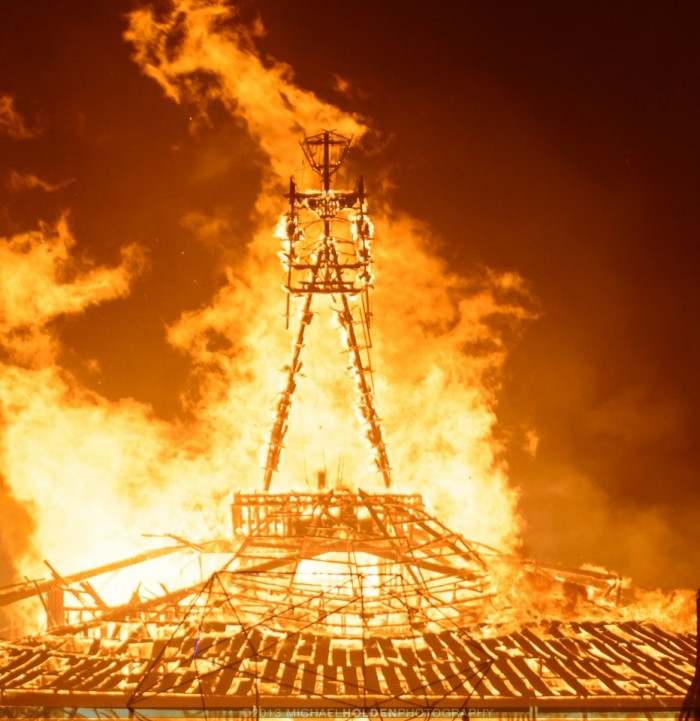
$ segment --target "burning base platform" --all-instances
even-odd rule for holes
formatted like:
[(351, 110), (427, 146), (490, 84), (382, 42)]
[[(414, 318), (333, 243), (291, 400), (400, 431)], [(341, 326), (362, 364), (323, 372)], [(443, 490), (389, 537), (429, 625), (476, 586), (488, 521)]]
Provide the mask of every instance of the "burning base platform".
[[(131, 715), (135, 716), (328, 715), (462, 715), (488, 709), (492, 716), (557, 716), (565, 713), (617, 711), (655, 713), (679, 708), (693, 677), (696, 636), (667, 629), (663, 620), (625, 620), (618, 608), (620, 585), (615, 576), (543, 567), (522, 562), (465, 540), (428, 514), (419, 495), (379, 494), (336, 490), (301, 494), (236, 494), (232, 508), (235, 542), (226, 556), (220, 547), (173, 546), (131, 560), (138, 565), (166, 552), (220, 561), (217, 570), (196, 583), (144, 599), (135, 595), (126, 605), (106, 606), (86, 579), (104, 573), (105, 569), (30, 583), (0, 591), (5, 604), (33, 594), (43, 598), (52, 628), (44, 634), (0, 642), (0, 714), (59, 717)], [(67, 608), (62, 598), (71, 594), (82, 600), (76, 608)], [(514, 602), (517, 594), (530, 594), (526, 609)]]

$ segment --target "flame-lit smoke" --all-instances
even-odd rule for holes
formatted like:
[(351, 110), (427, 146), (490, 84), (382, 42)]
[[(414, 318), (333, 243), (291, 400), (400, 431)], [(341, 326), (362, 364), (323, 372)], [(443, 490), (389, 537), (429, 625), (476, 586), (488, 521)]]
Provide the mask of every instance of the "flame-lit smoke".
[(11, 190), (16, 192), (38, 190), (49, 193), (59, 190), (70, 184), (70, 180), (57, 183), (52, 183), (32, 173), (22, 173), (12, 170), (7, 179), (7, 187)]
[(0, 134), (15, 139), (28, 139), (36, 136), (37, 132), (30, 127), (25, 119), (15, 106), (14, 98), (10, 95), (4, 94), (0, 96)]
[(2, 286), (0, 325), (0, 342), (7, 358), (18, 365), (39, 368), (47, 366), (55, 360), (58, 352), (58, 341), (49, 326), (58, 317), (82, 312), (90, 306), (127, 295), (132, 277), (137, 273), (142, 264), (141, 252), (134, 246), (125, 247), (121, 265), (116, 268), (92, 268), (86, 263), (81, 265), (72, 255), (75, 244), (65, 217), (54, 228), (44, 224), (37, 231), (20, 234), (4, 240), (0, 246), (0, 282)]

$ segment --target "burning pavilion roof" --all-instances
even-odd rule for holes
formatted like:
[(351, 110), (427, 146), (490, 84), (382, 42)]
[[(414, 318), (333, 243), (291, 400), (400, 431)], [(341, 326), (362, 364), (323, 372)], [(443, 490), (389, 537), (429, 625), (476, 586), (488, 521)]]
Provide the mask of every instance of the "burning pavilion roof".
[(332, 716), (341, 710), (366, 709), (403, 716), (481, 708), (500, 709), (499, 714), (537, 706), (544, 714), (567, 710), (679, 708), (692, 677), (696, 639), (692, 634), (668, 631), (661, 623), (625, 621), (613, 611), (603, 620), (589, 613), (589, 620), (565, 621), (545, 614), (512, 624), (496, 582), (510, 566), (512, 581), (526, 588), (558, 587), (569, 600), (577, 590), (580, 618), (609, 599), (610, 578), (519, 564), (450, 532), (422, 508), (421, 497), (330, 491), (316, 494), (237, 495), (233, 507), (234, 528), (242, 539), (220, 569), (196, 584), (117, 607), (82, 606), (69, 623), (41, 635), (0, 644), (0, 707), (64, 710), (89, 708), (93, 714), (121, 708), (145, 716), (168, 710), (169, 714), (259, 710), (291, 715), (309, 708)]

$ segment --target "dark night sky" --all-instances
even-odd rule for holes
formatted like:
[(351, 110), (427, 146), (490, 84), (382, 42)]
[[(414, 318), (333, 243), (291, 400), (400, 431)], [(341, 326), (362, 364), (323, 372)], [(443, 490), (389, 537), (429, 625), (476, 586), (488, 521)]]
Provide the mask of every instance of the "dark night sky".
[[(700, 10), (692, 2), (488, 2), (398, 3), (259, 0), (242, 4), (244, 16), (260, 15), (267, 30), (260, 49), (293, 67), (299, 85), (370, 119), (381, 135), (382, 152), (368, 161), (367, 176), (389, 173), (395, 204), (431, 224), (439, 252), (462, 274), (481, 266), (520, 272), (536, 299), (541, 317), (528, 325), (508, 361), (498, 410), (505, 442), (533, 426), (541, 439), (535, 457), (508, 444), (512, 480), (521, 488), (526, 550), (548, 561), (604, 563), (652, 584), (697, 586), (700, 450), (696, 441), (700, 408), (697, 257), (700, 144)], [(4, 3), (0, 45), (0, 94), (10, 94), (38, 137), (24, 142), (0, 136), (0, 236), (25, 230), (69, 207), (79, 251), (101, 263), (115, 263), (122, 245), (135, 241), (149, 248), (151, 269), (126, 300), (95, 307), (87, 316), (58, 321), (67, 363), (85, 384), (110, 398), (131, 397), (150, 403), (166, 419), (178, 413), (177, 396), (186, 383), (187, 363), (166, 345), (163, 326), (206, 302), (222, 281), (216, 250), (201, 246), (179, 222), (181, 207), (240, 212), (240, 234), (247, 232), (246, 215), (259, 187), (256, 157), (238, 123), (220, 113), (206, 129), (188, 134), (189, 116), (136, 68), (122, 35), (131, 1), (24, 0)], [(73, 181), (53, 193), (11, 191), (6, 181), (11, 171), (33, 173), (50, 182)], [(342, 98), (333, 88), (336, 74), (352, 83), (351, 98)], [(97, 357), (103, 373), (91, 376), (78, 360)]]

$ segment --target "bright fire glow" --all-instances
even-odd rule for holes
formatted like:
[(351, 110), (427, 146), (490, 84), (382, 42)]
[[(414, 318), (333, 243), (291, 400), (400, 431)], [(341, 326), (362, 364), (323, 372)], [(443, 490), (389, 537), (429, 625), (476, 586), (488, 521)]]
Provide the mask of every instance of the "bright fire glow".
[[(159, 420), (148, 406), (129, 400), (113, 402), (86, 390), (60, 364), (60, 340), (50, 322), (126, 295), (134, 278), (145, 270), (138, 249), (126, 248), (117, 267), (84, 267), (77, 261), (68, 222), (0, 240), (0, 340), (4, 367), (0, 382), (4, 435), (1, 470), (15, 497), (30, 508), (35, 524), (33, 546), (20, 561), (22, 575), (46, 575), (42, 556), (66, 573), (127, 556), (145, 546), (141, 533), (173, 532), (195, 539), (230, 535), (227, 503), (234, 488), (259, 489), (268, 430), (292, 339), (281, 318), (283, 274), (277, 261), (274, 229), (284, 204), (279, 192), (300, 161), (300, 132), (330, 128), (352, 137), (360, 149), (369, 124), (296, 86), (289, 66), (259, 59), (253, 31), (237, 22), (234, 12), (219, 0), (176, 0), (174, 12), (157, 17), (148, 7), (132, 12), (126, 37), (134, 49), (134, 61), (176, 102), (204, 112), (215, 99), (244, 123), (266, 160), (262, 191), (255, 203), (260, 225), (237, 266), (228, 269), (228, 282), (205, 308), (184, 313), (167, 331), (171, 345), (190, 358), (195, 390), (185, 401), (195, 420), (185, 426)], [(468, 280), (455, 274), (430, 250), (431, 228), (378, 202), (369, 208), (375, 225), (374, 360), (378, 407), (383, 419), (396, 492), (420, 492), (445, 523), (472, 539), (513, 552), (518, 546), (517, 491), (508, 481), (500, 444), (494, 436), (498, 375), (506, 356), (505, 335), (528, 317), (524, 284), (515, 273), (486, 273)], [(325, 467), (330, 481), (375, 490), (381, 487), (353, 411), (354, 389), (346, 370), (347, 359), (328, 305), (319, 303), (304, 353), (305, 371), (293, 403), (288, 434), (275, 490), (303, 489)], [(298, 577), (326, 584), (336, 583), (328, 558), (301, 563)], [(371, 591), (377, 573), (368, 571), (366, 593)], [(206, 74), (207, 84), (191, 82), (196, 72)]]

